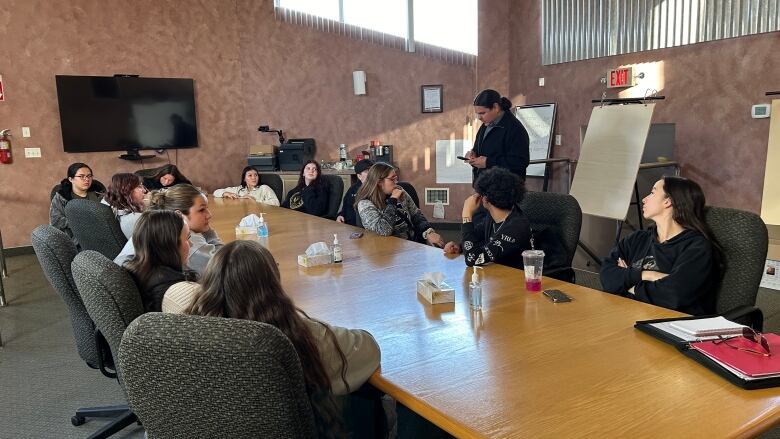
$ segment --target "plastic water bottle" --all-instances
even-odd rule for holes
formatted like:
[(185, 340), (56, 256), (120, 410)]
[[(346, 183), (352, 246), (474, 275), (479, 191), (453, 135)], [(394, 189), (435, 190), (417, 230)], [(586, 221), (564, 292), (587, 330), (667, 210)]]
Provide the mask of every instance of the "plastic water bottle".
[(269, 236), (269, 232), (267, 224), (264, 219), (263, 214), (264, 213), (260, 213), (260, 223), (257, 229), (257, 231), (258, 237), (262, 238), (266, 238)]
[(473, 266), (473, 273), (471, 277), (471, 281), (469, 285), (469, 293), (470, 305), (473, 310), (477, 311), (482, 309), (482, 288), (480, 280), (476, 270), (480, 267)]

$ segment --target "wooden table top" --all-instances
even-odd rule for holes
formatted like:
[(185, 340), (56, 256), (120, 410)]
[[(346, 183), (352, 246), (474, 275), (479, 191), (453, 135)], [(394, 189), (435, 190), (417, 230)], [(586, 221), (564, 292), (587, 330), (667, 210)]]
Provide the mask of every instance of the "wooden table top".
[[(573, 302), (554, 304), (539, 293), (525, 292), (523, 271), (498, 265), (488, 266), (480, 273), (483, 285), (483, 311), (475, 313), (469, 309), (467, 296), (470, 274), (461, 257), (446, 257), (440, 249), (368, 232), (361, 239), (348, 239), (350, 233), (359, 229), (332, 221), (245, 200), (210, 199), (211, 224), (225, 242), (236, 239), (234, 228), (245, 214), (264, 212), (271, 233), (266, 244), (280, 265), (284, 289), (306, 313), (335, 325), (371, 331), (382, 350), (381, 372), (370, 378), (372, 384), (457, 437), (752, 437), (780, 422), (780, 389), (742, 390), (677, 352), (674, 348), (632, 328), (635, 321), (676, 316), (676, 312), (544, 277), (543, 288), (558, 288), (573, 297)], [(456, 304), (429, 305), (416, 295), (416, 280), (427, 271), (441, 271), (455, 291)], [(296, 256), (317, 240), (332, 244), (333, 233), (338, 233), (344, 256), (344, 263), (308, 268), (298, 267)]]

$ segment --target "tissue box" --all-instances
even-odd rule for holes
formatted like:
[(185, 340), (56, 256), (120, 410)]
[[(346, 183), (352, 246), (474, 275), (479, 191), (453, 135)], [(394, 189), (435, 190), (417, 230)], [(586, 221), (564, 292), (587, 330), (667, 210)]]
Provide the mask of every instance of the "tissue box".
[(454, 294), (454, 289), (444, 282), (442, 282), (440, 288), (428, 280), (420, 279), (417, 282), (417, 293), (423, 297), (428, 302), (432, 304), (449, 303), (455, 303)]
[(299, 254), (298, 257), (298, 264), (304, 267), (314, 267), (314, 266), (330, 264), (332, 263), (332, 255), (330, 254), (311, 256), (304, 254)]
[(255, 236), (257, 233), (257, 227), (251, 226), (237, 226), (235, 229), (235, 234), (238, 235), (254, 234)]

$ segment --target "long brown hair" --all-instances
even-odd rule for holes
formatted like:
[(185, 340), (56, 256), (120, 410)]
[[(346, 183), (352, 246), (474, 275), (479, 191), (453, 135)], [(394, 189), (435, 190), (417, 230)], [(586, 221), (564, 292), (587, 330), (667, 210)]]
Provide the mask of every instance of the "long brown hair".
[[(331, 392), (331, 384), (313, 335), (304, 322), (304, 317), (309, 318), (302, 310), (298, 309), (282, 288), (278, 266), (270, 252), (256, 241), (238, 240), (223, 246), (210, 260), (201, 279), (201, 290), (185, 313), (206, 316), (245, 319), (271, 324), (281, 330), (292, 343), (301, 361), (307, 392), (311, 401), (320, 437), (336, 436), (343, 428)], [(325, 324), (326, 333), (342, 360), (341, 376), (349, 391), (346, 379), (346, 357), (339, 347), (335, 335)]]
[(357, 209), (357, 205), (362, 199), (367, 199), (373, 203), (380, 210), (385, 208), (387, 196), (382, 190), (380, 186), (384, 179), (388, 177), (392, 172), (396, 170), (393, 166), (383, 162), (377, 162), (369, 170), (364, 183), (360, 188), (357, 193), (355, 201), (355, 209)]
[(317, 171), (317, 177), (308, 185), (313, 188), (319, 190), (323, 190), (328, 183), (326, 179), (322, 177), (322, 170), (320, 164), (315, 160), (307, 160), (304, 164), (300, 171), (299, 176), (298, 182), (295, 189), (301, 189), (306, 187), (305, 179), (304, 174), (305, 167), (309, 164), (315, 164)]
[(172, 186), (178, 184), (191, 184), (190, 180), (185, 177), (181, 172), (177, 166), (173, 164), (168, 164), (161, 167), (152, 175), (149, 178), (154, 180), (159, 183), (160, 178), (167, 174), (171, 174), (174, 178)]
[(126, 210), (130, 212), (141, 212), (143, 209), (143, 203), (137, 203), (133, 200), (132, 195), (133, 190), (139, 186), (141, 186), (143, 182), (142, 178), (135, 174), (131, 173), (119, 173), (112, 176), (111, 182), (105, 193), (105, 200), (112, 207), (118, 210)]
[(135, 254), (131, 260), (127, 262), (126, 267), (134, 276), (142, 287), (148, 285), (150, 278), (156, 269), (163, 266), (169, 267), (179, 271), (183, 271), (183, 264), (179, 250), (181, 244), (180, 240), (184, 222), (180, 214), (171, 210), (146, 211), (137, 220), (132, 237)]

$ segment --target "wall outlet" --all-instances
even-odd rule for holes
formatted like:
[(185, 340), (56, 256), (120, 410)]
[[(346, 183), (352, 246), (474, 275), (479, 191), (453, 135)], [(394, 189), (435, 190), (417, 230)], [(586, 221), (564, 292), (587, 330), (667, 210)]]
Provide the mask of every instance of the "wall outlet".
[(555, 135), (555, 146), (561, 146), (562, 144), (562, 135), (558, 134), (559, 135)]
[(545, 79), (544, 77), (540, 77), (539, 79), (538, 77), (538, 83), (539, 87), (544, 87), (545, 85)]
[(31, 137), (30, 132), (30, 128), (28, 127), (22, 127), (22, 137), (27, 138)]
[(41, 149), (39, 148), (24, 148), (25, 158), (41, 158)]

